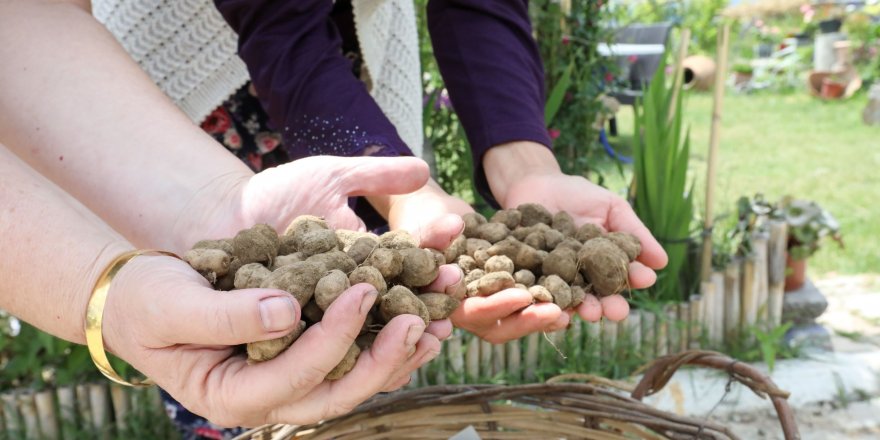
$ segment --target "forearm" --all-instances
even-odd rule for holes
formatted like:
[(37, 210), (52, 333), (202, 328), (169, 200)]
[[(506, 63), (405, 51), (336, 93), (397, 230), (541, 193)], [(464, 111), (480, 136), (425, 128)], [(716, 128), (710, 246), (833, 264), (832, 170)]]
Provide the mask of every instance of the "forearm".
[(483, 166), (489, 189), (501, 207), (510, 208), (515, 206), (510, 206), (508, 190), (512, 185), (527, 176), (555, 174), (561, 174), (560, 167), (553, 153), (543, 145), (533, 142), (521, 141), (507, 143), (496, 146), (488, 150), (483, 157)]
[(428, 7), (428, 23), (436, 58), (456, 111), (470, 141), (475, 167), (475, 182), (482, 195), (492, 202), (491, 196), (498, 197), (498, 193), (489, 193), (488, 170), (484, 169), (486, 154), (497, 146), (515, 142), (528, 142), (549, 147), (551, 143), (543, 118), (544, 102), (543, 68), (536, 44), (532, 36), (527, 0), (430, 0)]
[(192, 242), (187, 213), (201, 209), (200, 201), (205, 192), (229, 190), (252, 173), (239, 161), (195, 126), (161, 92), (129, 57), (113, 38), (85, 9), (62, 3), (14, 1), (0, 4), (0, 60), (0, 115), (0, 141), (39, 172), (57, 183), (138, 246), (155, 247), (179, 251)]
[(410, 151), (360, 80), (353, 74), (351, 62), (341, 53), (341, 36), (329, 15), (333, 5), (330, 0), (299, 0), (295, 2), (276, 2), (264, 0), (215, 0), (218, 9), (239, 37), (239, 54), (246, 63), (258, 95), (273, 124), (282, 129), (285, 147), (292, 159), (321, 154), (345, 156), (368, 155), (388, 156), (411, 155)]
[(81, 204), (30, 168), (0, 143), (0, 213), (0, 249), (0, 279), (6, 280), (0, 290), (0, 308), (52, 334), (77, 343), (84, 343), (83, 322), (89, 294), (101, 271), (117, 255), (132, 248), (128, 242)]

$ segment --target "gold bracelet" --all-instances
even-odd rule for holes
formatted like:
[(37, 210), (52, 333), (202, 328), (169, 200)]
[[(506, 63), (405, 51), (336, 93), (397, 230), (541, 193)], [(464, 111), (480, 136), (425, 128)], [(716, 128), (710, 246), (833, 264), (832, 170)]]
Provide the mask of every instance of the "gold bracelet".
[(111, 282), (124, 265), (137, 256), (152, 253), (179, 258), (175, 253), (155, 250), (132, 250), (124, 253), (116, 257), (103, 271), (97, 281), (89, 299), (85, 321), (85, 333), (87, 345), (93, 362), (101, 373), (113, 382), (123, 385), (135, 387), (145, 387), (154, 384), (148, 379), (137, 384), (129, 383), (116, 373), (110, 363), (105, 351), (102, 332), (103, 314), (108, 293)]

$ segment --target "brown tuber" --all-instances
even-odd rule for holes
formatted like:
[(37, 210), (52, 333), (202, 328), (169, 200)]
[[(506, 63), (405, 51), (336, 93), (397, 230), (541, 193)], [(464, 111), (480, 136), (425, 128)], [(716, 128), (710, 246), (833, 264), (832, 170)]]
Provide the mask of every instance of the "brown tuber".
[(365, 264), (372, 266), (379, 270), (379, 271), (385, 279), (391, 279), (397, 277), (403, 269), (403, 257), (399, 251), (385, 248), (376, 248), (367, 259)]
[(418, 299), (424, 303), (427, 309), (429, 317), (431, 321), (446, 319), (450, 316), (459, 305), (460, 301), (450, 296), (443, 293), (426, 293), (424, 294), (418, 295)]
[(526, 203), (518, 206), (517, 208), (522, 214), (522, 218), (520, 224), (527, 227), (542, 223), (546, 225), (550, 224), (552, 220), (552, 216), (548, 210), (541, 205), (534, 203)]
[(611, 232), (604, 237), (611, 241), (627, 255), (629, 262), (633, 262), (641, 252), (641, 245), (639, 240), (636, 236), (629, 233), (621, 232)]
[(465, 224), (465, 229), (463, 233), (465, 237), (470, 238), (477, 237), (478, 233), (477, 233), (479, 226), (486, 223), (487, 221), (484, 216), (475, 212), (463, 214), (462, 218)]
[(357, 268), (348, 275), (348, 280), (352, 286), (361, 283), (371, 284), (377, 291), (381, 295), (387, 292), (387, 283), (378, 269), (371, 266), (362, 266)]
[(259, 263), (250, 263), (241, 267), (235, 272), (234, 281), (234, 285), (235, 289), (259, 288), (264, 281), (271, 275), (271, 271), (261, 264)]
[(508, 210), (499, 210), (493, 215), (489, 221), (493, 223), (499, 223), (503, 224), (510, 230), (516, 228), (520, 223), (523, 214), (519, 211), (514, 209), (510, 209)]
[(308, 262), (300, 262), (285, 266), (280, 268), (272, 272), (268, 278), (266, 278), (260, 286), (261, 288), (278, 289), (286, 291), (292, 294), (303, 308), (312, 298), (316, 284), (324, 272), (315, 264)]
[(314, 301), (321, 310), (326, 311), (331, 304), (347, 289), (351, 286), (348, 276), (343, 272), (339, 270), (331, 270), (324, 275), (316, 284), (314, 296)]
[(248, 343), (246, 349), (249, 363), (253, 363), (265, 361), (273, 359), (290, 346), (304, 331), (306, 327), (306, 323), (301, 320), (290, 333), (282, 337), (270, 340)]
[(379, 237), (379, 243), (381, 247), (391, 249), (400, 250), (418, 247), (418, 241), (407, 232), (402, 230), (397, 230), (393, 231), (390, 231), (383, 234)]
[(484, 270), (489, 273), (496, 272), (505, 272), (513, 274), (514, 270), (514, 264), (512, 260), (508, 257), (503, 255), (497, 255), (489, 258), (486, 262), (484, 266)]
[(349, 348), (344, 357), (327, 375), (324, 379), (331, 380), (337, 380), (343, 377), (347, 373), (353, 369), (356, 364), (357, 359), (361, 352), (361, 351), (357, 344), (353, 343)]
[(229, 268), (232, 258), (227, 252), (219, 249), (211, 249), (202, 248), (198, 249), (192, 249), (186, 252), (183, 256), (183, 260), (189, 264), (194, 269), (203, 275), (211, 282), (215, 282), (217, 278), (225, 275), (229, 272)]
[(371, 254), (374, 250), (378, 249), (379, 245), (377, 241), (369, 237), (362, 237), (359, 238), (345, 250), (346, 254), (358, 265), (362, 264)]
[(578, 265), (583, 275), (592, 285), (593, 290), (601, 297), (617, 294), (624, 290), (628, 283), (628, 256), (610, 240), (603, 238), (596, 238), (586, 242), (578, 254)]
[(481, 296), (488, 296), (505, 289), (512, 288), (515, 286), (515, 281), (512, 275), (507, 272), (492, 272), (485, 275), (477, 281), (477, 293)]
[(398, 285), (393, 287), (384, 295), (379, 298), (379, 309), (381, 317), (386, 323), (398, 315), (406, 314), (410, 314), (418, 316), (422, 318), (426, 325), (430, 323), (427, 306), (410, 290), (403, 286)]
[(408, 286), (417, 287), (421, 287), (430, 284), (433, 280), (437, 278), (439, 268), (433, 255), (429, 250), (417, 248), (399, 250), (403, 261), (403, 269), (398, 277), (400, 283)]

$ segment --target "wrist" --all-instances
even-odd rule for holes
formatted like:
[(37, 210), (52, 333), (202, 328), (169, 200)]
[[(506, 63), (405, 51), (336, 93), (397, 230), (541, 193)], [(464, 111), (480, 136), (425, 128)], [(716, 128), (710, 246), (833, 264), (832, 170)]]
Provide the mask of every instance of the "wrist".
[(544, 145), (529, 141), (518, 141), (498, 145), (488, 150), (483, 157), (482, 163), (490, 190), (501, 206), (507, 208), (508, 190), (513, 184), (529, 177), (541, 175), (561, 174), (561, 170), (552, 151)]
[(122, 240), (115, 240), (105, 244), (87, 267), (85, 271), (85, 277), (83, 281), (82, 288), (72, 290), (78, 292), (75, 297), (70, 300), (71, 310), (75, 311), (75, 316), (82, 318), (77, 324), (69, 338), (59, 334), (58, 336), (80, 344), (86, 344), (85, 327), (85, 318), (87, 315), (88, 305), (96, 287), (98, 281), (105, 269), (120, 255), (134, 249), (130, 243)]
[(172, 228), (171, 239), (168, 244), (156, 244), (155, 246), (180, 254), (187, 250), (198, 241), (205, 239), (216, 239), (234, 236), (239, 230), (261, 222), (265, 222), (248, 212), (248, 196), (251, 192), (257, 198), (260, 192), (248, 187), (252, 184), (254, 175), (246, 173), (226, 173), (215, 177), (193, 194), (183, 206)]

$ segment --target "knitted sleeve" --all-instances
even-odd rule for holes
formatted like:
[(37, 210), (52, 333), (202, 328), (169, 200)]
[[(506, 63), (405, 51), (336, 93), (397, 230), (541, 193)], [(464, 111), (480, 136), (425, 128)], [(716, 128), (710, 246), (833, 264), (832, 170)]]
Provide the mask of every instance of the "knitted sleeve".
[(350, 156), (366, 154), (384, 156), (411, 155), (410, 150), (359, 79), (353, 75), (350, 61), (342, 55), (339, 31), (329, 17), (333, 3), (328, 0), (273, 1), (265, 0), (215, 0), (218, 10), (239, 36), (239, 55), (246, 63), (254, 86), (274, 128), (282, 134), (285, 147), (292, 159), (322, 154)]
[(488, 202), (498, 206), (489, 190), (482, 164), (482, 157), (491, 147), (507, 142), (524, 140), (537, 142), (550, 147), (552, 144), (544, 123), (544, 73), (536, 42), (532, 36), (527, 0), (430, 0), (428, 4), (428, 24), (436, 59), (454, 107), (462, 123), (471, 145), (475, 168), (475, 181), (478, 190)]

